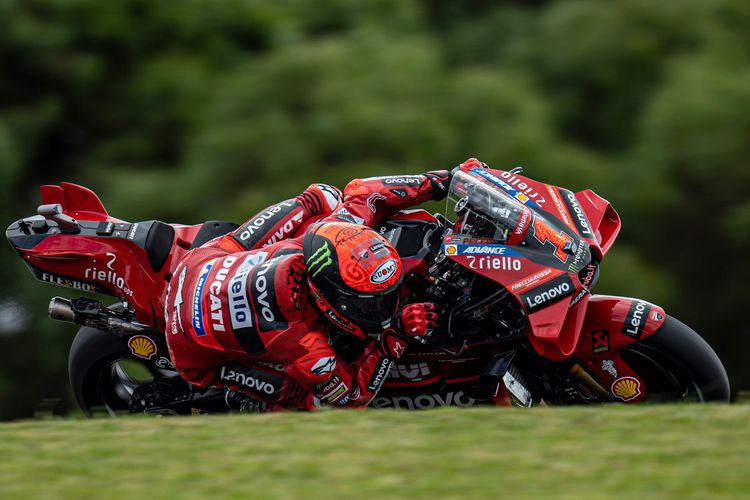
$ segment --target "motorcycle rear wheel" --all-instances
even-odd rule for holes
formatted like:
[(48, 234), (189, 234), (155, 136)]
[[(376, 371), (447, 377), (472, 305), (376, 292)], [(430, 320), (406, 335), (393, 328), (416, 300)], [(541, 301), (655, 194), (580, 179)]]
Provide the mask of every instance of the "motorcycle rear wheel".
[(69, 378), (75, 399), (79, 407), (85, 414), (90, 415), (102, 411), (111, 416), (128, 413), (133, 393), (137, 387), (161, 376), (154, 368), (134, 358), (130, 350), (121, 338), (109, 332), (87, 327), (83, 327), (79, 330), (74, 339), (69, 352), (68, 363)]

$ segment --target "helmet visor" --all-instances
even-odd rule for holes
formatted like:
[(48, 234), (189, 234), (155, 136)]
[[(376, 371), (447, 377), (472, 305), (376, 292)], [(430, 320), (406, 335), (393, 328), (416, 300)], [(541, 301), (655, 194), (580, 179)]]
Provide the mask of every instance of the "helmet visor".
[(388, 292), (375, 295), (357, 295), (344, 292), (337, 295), (333, 305), (338, 312), (367, 332), (380, 332), (389, 326), (398, 305), (399, 295), (399, 287), (397, 286)]

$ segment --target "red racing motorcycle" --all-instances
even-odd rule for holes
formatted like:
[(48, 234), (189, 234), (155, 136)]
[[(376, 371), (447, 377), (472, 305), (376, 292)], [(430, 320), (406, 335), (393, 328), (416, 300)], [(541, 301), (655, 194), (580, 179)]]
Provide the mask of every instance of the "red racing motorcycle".
[[(454, 173), (445, 216), (418, 209), (400, 212), (380, 225), (378, 231), (392, 242), (404, 261), (404, 301), (435, 301), (443, 310), (441, 323), (426, 337), (419, 339), (388, 373), (386, 383), (369, 405), (373, 408), (423, 409), (441, 406), (575, 404), (610, 402), (729, 401), (730, 389), (724, 366), (709, 345), (695, 332), (656, 305), (634, 298), (592, 295), (602, 261), (620, 231), (620, 219), (613, 206), (590, 190), (574, 192), (523, 177), (518, 169), (507, 171), (478, 168)], [(41, 186), (42, 204), (35, 215), (15, 222), (7, 229), (6, 236), (36, 279), (82, 292), (113, 296), (119, 301), (107, 306), (90, 297), (51, 299), (49, 317), (81, 325), (69, 351), (69, 378), (77, 403), (86, 412), (140, 412), (166, 414), (214, 413), (232, 410), (232, 400), (224, 389), (194, 387), (180, 378), (171, 362), (164, 337), (163, 294), (177, 264), (187, 251), (237, 227), (233, 222), (211, 221), (196, 225), (167, 224), (157, 220), (129, 223), (110, 216), (95, 193), (79, 185)], [(355, 359), (362, 347), (349, 336), (331, 332), (332, 343), (341, 357)], [(284, 365), (263, 366), (283, 372)]]

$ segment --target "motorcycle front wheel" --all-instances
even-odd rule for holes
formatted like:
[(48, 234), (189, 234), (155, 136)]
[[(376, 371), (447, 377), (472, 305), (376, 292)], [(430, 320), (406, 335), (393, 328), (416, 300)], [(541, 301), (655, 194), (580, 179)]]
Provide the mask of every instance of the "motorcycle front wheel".
[(723, 364), (708, 343), (697, 333), (674, 317), (668, 315), (662, 327), (649, 337), (629, 346), (622, 350), (621, 357), (638, 375), (648, 388), (644, 402), (690, 401), (701, 402), (730, 402), (730, 384)]

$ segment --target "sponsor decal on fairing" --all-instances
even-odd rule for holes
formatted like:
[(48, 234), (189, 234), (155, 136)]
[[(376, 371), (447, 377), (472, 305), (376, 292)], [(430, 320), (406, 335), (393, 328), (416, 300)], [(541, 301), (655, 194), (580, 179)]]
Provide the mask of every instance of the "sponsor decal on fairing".
[(640, 381), (633, 377), (627, 376), (618, 379), (612, 384), (611, 391), (618, 399), (627, 402), (635, 399), (641, 395)]
[(592, 332), (592, 350), (594, 354), (600, 354), (604, 353), (609, 352), (610, 348), (610, 338), (609, 331), (605, 329)]
[(608, 373), (613, 377), (616, 378), (618, 377), (618, 373), (614, 365), (614, 362), (610, 359), (605, 359), (602, 363), (602, 370)]
[(589, 222), (574, 193), (567, 190), (561, 189), (561, 193), (563, 194), (565, 203), (574, 219), (574, 222), (580, 234), (587, 238), (593, 238), (593, 233)]
[(162, 356), (157, 359), (154, 363), (158, 368), (165, 369), (173, 369), (175, 368), (172, 362), (167, 358)]
[(35, 273), (39, 280), (49, 283), (90, 293), (99, 293), (99, 287), (96, 285), (79, 281), (74, 279), (46, 272)]
[(512, 292), (516, 292), (522, 290), (531, 286), (537, 283), (543, 279), (553, 274), (553, 270), (551, 268), (547, 268), (543, 270), (516, 282), (509, 286)]
[(153, 340), (146, 336), (140, 335), (132, 336), (128, 341), (128, 345), (133, 355), (143, 359), (149, 360), (157, 353), (157, 347)]
[(462, 407), (470, 407), (476, 405), (478, 401), (466, 395), (461, 391), (455, 392), (451, 391), (444, 394), (424, 394), (411, 396), (376, 397), (371, 401), (369, 406), (376, 408), (388, 408), (413, 410), (424, 409), (431, 409), (437, 407), (455, 406)]
[(421, 362), (419, 363), (406, 364), (402, 363), (395, 363), (392, 367), (388, 374), (388, 379), (397, 380), (405, 380), (411, 382), (419, 382), (432, 375), (432, 373), (429, 367), (428, 363)]
[(575, 289), (573, 283), (567, 275), (564, 275), (548, 281), (527, 292), (523, 293), (520, 297), (524, 305), (528, 311), (533, 311), (558, 301), (561, 299), (574, 293)]
[(647, 318), (648, 318), (652, 308), (652, 305), (639, 299), (634, 299), (630, 307), (623, 326), (622, 334), (636, 339), (640, 339), (646, 325)]
[(491, 270), (514, 271), (522, 271), (522, 260), (520, 259), (507, 257), (483, 257), (467, 256), (468, 264), (471, 269), (480, 270)]
[[(106, 255), (108, 259), (106, 265), (107, 269), (100, 269), (96, 267), (90, 267), (85, 269), (84, 274), (84, 278), (99, 281), (99, 282), (112, 285), (123, 292), (126, 296), (132, 296), (133, 292), (127, 285), (124, 278), (118, 274), (114, 267), (117, 257), (114, 253), (107, 252)], [(96, 263), (96, 259), (92, 262)]]
[(514, 198), (527, 205), (535, 208), (541, 210), (540, 206), (547, 201), (537, 192), (523, 181), (514, 175), (508, 172), (504, 172), (500, 175), (505, 179), (502, 179), (485, 169), (481, 168), (473, 168), (470, 172), (484, 178), (502, 189)]

